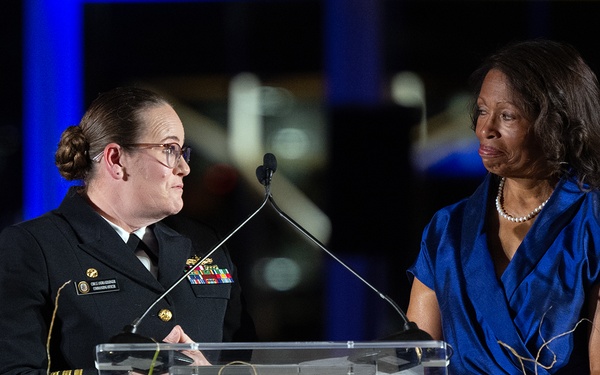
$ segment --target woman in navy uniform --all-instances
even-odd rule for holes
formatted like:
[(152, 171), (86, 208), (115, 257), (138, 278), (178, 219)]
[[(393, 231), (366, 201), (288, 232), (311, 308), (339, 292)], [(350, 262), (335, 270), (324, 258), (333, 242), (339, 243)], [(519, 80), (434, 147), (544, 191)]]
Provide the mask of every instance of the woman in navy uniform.
[[(183, 205), (183, 178), (189, 174), (189, 148), (184, 145), (184, 127), (174, 109), (166, 100), (155, 93), (144, 89), (128, 87), (115, 89), (100, 95), (91, 105), (78, 125), (68, 127), (62, 134), (56, 154), (56, 164), (64, 179), (82, 181), (81, 185), (70, 188), (59, 207), (37, 218), (7, 227), (0, 236), (0, 374), (38, 373), (81, 374), (94, 373), (95, 345), (107, 342), (139, 317), (158, 297), (220, 241), (212, 229), (177, 216)], [(196, 272), (179, 284), (140, 321), (136, 333), (159, 341), (184, 342), (254, 341), (254, 326), (246, 311), (235, 268), (226, 249), (221, 247), (201, 266), (214, 272), (205, 277)], [(135, 234), (143, 245), (129, 246)]]

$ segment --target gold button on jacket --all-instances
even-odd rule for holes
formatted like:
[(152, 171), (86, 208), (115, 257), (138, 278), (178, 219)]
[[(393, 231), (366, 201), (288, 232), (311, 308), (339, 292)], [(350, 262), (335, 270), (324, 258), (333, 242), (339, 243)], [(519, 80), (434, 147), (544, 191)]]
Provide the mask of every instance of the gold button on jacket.
[(158, 316), (162, 321), (167, 322), (171, 320), (173, 315), (171, 311), (167, 309), (163, 309), (159, 311)]

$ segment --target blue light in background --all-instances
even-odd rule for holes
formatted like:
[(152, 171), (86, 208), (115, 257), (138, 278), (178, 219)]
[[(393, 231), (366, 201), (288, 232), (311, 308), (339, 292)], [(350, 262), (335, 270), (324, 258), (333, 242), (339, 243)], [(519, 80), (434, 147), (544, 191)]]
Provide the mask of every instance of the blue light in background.
[(70, 184), (61, 178), (54, 164), (54, 155), (61, 132), (69, 125), (77, 124), (81, 115), (82, 89), (82, 78), (81, 7), (78, 0), (25, 0), (24, 5), (24, 113), (23, 117), (24, 177), (23, 216), (27, 219), (37, 216), (57, 206)]
[[(336, 341), (353, 340), (367, 340), (370, 333), (364, 322), (367, 321), (367, 293), (372, 292), (360, 280), (335, 261), (327, 259), (324, 269), (327, 269), (326, 302), (325, 316), (326, 320), (326, 330), (325, 334), (328, 340)], [(343, 262), (361, 275), (367, 273), (366, 257), (359, 255), (347, 256)], [(373, 325), (370, 329), (377, 325), (378, 321), (373, 317), (379, 314), (371, 313)]]
[(381, 100), (382, 73), (381, 52), (380, 17), (379, 1), (363, 0), (327, 0), (325, 4), (325, 48), (323, 52), (325, 56), (327, 87), (328, 91), (326, 96), (330, 104), (337, 105), (379, 105)]

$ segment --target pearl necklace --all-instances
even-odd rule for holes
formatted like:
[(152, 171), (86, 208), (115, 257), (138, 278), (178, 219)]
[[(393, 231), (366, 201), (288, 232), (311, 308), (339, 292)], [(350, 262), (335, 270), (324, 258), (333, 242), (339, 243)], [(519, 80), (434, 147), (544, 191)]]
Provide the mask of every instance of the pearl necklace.
[(535, 217), (542, 209), (546, 204), (549, 201), (550, 197), (547, 199), (530, 213), (525, 216), (519, 217), (514, 217), (505, 212), (502, 203), (501, 203), (503, 195), (503, 189), (505, 178), (503, 177), (499, 184), (497, 196), (495, 202), (497, 212), (504, 218), (509, 221), (517, 223), (521, 223), (529, 220)]

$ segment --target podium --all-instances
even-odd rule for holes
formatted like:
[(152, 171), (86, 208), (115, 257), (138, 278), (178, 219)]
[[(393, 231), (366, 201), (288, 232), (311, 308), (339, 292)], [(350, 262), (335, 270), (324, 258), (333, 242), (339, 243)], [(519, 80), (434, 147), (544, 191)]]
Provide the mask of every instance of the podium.
[[(446, 375), (450, 350), (443, 341), (378, 341), (360, 342), (348, 341), (346, 342), (281, 342), (235, 343), (206, 343), (172, 344), (163, 343), (147, 344), (101, 344), (96, 347), (96, 367), (100, 375), (146, 374), (151, 375), (165, 374), (180, 375), (290, 375), (294, 374), (311, 375), (376, 375), (401, 374)], [(196, 366), (189, 363), (190, 358), (184, 354), (199, 350), (211, 364), (204, 366)]]

